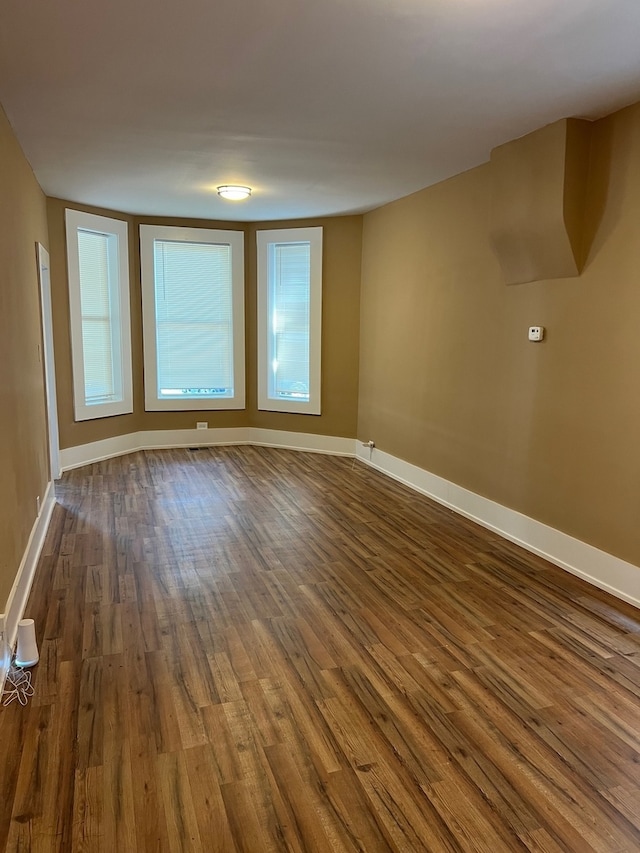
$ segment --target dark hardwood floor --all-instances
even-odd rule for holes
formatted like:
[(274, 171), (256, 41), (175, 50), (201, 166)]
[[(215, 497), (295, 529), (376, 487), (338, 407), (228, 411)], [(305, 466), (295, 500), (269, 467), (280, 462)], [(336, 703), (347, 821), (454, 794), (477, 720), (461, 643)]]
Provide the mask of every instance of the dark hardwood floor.
[(28, 706), (0, 708), (0, 848), (9, 851), (205, 851), (213, 853), (284, 851), (447, 851), (611, 853), (640, 850), (640, 612), (350, 459), (257, 447), (142, 452), (65, 473), (26, 615), (36, 618), (42, 660), (34, 672), (36, 693)]

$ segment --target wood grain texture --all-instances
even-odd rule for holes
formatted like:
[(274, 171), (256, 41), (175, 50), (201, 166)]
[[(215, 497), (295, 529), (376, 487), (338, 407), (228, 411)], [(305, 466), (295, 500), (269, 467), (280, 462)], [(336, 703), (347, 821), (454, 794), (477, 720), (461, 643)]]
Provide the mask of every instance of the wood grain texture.
[(34, 672), (36, 693), (29, 706), (0, 708), (0, 850), (125, 853), (261, 853), (271, 851), (374, 853), (420, 851), (619, 853), (640, 850), (640, 612), (350, 459), (244, 447), (143, 452), (65, 473), (28, 608), (37, 625), (42, 660)]

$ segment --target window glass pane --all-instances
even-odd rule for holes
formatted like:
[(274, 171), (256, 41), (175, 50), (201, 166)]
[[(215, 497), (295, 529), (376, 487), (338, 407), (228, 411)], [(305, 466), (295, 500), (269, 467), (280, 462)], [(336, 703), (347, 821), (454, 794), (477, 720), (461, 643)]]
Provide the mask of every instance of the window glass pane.
[(113, 319), (111, 307), (110, 284), (109, 235), (78, 229), (78, 242), (81, 314), (85, 395), (85, 406), (119, 399), (116, 386), (113, 355)]
[(233, 382), (233, 307), (231, 245), (174, 241), (155, 239), (154, 244), (155, 294), (158, 395), (160, 399), (187, 397), (233, 397)]
[(305, 402), (309, 399), (310, 284), (310, 242), (288, 243), (270, 243), (270, 294), (271, 334), (270, 349), (271, 371), (270, 396), (282, 399), (297, 400)]

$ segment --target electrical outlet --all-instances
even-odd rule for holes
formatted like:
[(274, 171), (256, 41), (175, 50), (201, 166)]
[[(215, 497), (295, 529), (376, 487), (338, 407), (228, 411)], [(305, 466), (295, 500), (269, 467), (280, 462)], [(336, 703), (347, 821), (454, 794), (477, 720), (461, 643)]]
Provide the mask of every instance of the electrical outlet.
[(197, 422), (196, 427), (199, 430), (204, 430), (208, 429), (208, 422)]

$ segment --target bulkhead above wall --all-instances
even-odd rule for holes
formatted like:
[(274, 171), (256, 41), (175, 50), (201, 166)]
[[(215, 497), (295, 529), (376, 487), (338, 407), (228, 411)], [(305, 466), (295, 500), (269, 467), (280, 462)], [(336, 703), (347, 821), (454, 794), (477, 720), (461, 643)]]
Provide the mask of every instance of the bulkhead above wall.
[(581, 272), (588, 247), (584, 245), (584, 214), (589, 166), (591, 122), (578, 119), (563, 119), (527, 135), (497, 147), (491, 153), (492, 194), (491, 203), (490, 240), (497, 255), (507, 284), (519, 284), (534, 281), (578, 276)]

